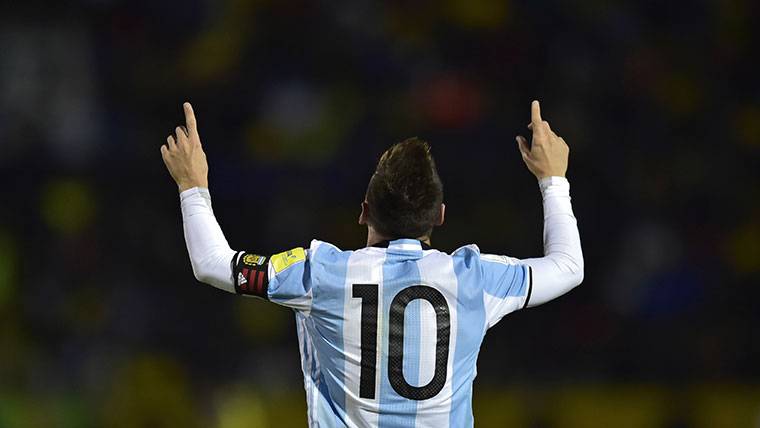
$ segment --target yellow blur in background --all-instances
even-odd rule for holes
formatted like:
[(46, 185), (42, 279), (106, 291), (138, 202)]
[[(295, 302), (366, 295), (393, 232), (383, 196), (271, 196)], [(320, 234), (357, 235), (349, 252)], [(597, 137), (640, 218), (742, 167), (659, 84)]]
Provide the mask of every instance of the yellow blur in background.
[[(33, 397), (0, 392), (0, 426), (11, 428), (99, 426), (112, 428), (143, 427), (206, 427), (229, 428), (264, 427), (302, 427), (306, 425), (305, 395), (302, 390), (271, 390), (253, 387), (250, 382), (224, 385), (196, 396), (191, 390), (192, 381), (176, 362), (164, 356), (142, 356), (126, 364), (116, 375), (107, 393), (102, 397), (94, 398), (98, 406), (87, 407), (83, 398), (71, 393), (61, 396)], [(482, 427), (617, 428), (658, 428), (681, 427), (706, 428), (755, 428), (760, 426), (760, 388), (728, 384), (703, 384), (674, 388), (643, 384), (629, 385), (581, 384), (577, 385), (535, 386), (518, 386), (499, 389), (475, 389), (474, 412), (476, 426)]]

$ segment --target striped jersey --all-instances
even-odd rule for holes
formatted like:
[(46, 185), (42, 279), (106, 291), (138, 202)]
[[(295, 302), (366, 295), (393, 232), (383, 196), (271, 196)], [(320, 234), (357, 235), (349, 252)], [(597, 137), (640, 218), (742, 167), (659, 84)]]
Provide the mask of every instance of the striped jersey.
[(434, 249), (415, 239), (399, 239), (352, 251), (344, 251), (326, 242), (314, 240), (308, 249), (298, 248), (268, 258), (239, 252), (232, 261), (236, 292), (262, 297), (295, 310), (308, 407), (309, 427), (465, 427), (473, 425), (471, 400), (478, 353), (486, 331), (508, 313), (525, 307), (531, 295), (531, 268), (510, 257), (484, 254), (474, 245), (467, 245), (449, 254)]

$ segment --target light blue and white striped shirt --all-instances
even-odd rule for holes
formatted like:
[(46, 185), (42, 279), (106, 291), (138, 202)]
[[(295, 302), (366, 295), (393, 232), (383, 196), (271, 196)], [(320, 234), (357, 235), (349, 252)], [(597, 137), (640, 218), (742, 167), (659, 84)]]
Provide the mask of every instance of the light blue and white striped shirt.
[(314, 240), (302, 259), (277, 272), (273, 262), (269, 267), (268, 300), (295, 309), (308, 405), (309, 426), (330, 427), (462, 427), (474, 425), (471, 406), (472, 384), (476, 374), (476, 360), (486, 330), (507, 314), (525, 306), (531, 291), (531, 267), (506, 257), (481, 254), (476, 245), (463, 246), (450, 255), (428, 247), (416, 239), (401, 239), (353, 251), (343, 251), (328, 243)]

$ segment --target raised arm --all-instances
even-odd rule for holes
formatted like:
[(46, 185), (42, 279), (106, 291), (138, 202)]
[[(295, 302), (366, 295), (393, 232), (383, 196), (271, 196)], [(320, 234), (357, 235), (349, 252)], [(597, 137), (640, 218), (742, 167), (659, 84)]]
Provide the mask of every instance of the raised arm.
[(232, 275), (232, 258), (236, 253), (230, 247), (213, 213), (208, 186), (208, 167), (205, 154), (202, 147), (192, 106), (185, 102), (183, 106), (187, 126), (176, 126), (175, 135), (167, 136), (167, 143), (161, 146), (161, 153), (165, 166), (179, 187), (185, 238), (194, 274), (197, 280), (229, 292), (235, 292)]
[(568, 163), (569, 148), (564, 140), (553, 132), (548, 122), (542, 119), (538, 101), (533, 101), (531, 107), (531, 122), (528, 126), (533, 135), (532, 143), (529, 148), (526, 138), (520, 136), (516, 137), (522, 157), (529, 170), (537, 177), (543, 198), (544, 220), (544, 257), (520, 260), (531, 267), (532, 285), (527, 307), (539, 305), (562, 295), (581, 283), (583, 279), (584, 263), (577, 223), (573, 214), (569, 191), (569, 183), (565, 177)]

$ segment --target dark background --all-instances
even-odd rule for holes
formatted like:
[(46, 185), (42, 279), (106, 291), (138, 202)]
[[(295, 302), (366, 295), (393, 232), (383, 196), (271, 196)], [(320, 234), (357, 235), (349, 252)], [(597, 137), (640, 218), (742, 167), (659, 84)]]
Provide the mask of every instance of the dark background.
[(553, 303), (511, 315), (490, 331), (481, 350), (474, 402), (478, 426), (551, 427), (760, 427), (760, 310), (760, 92), (757, 66), (759, 5), (753, 1), (538, 2), (485, 0), (395, 1), (94, 1), (11, 2), (0, 9), (0, 427), (179, 427), (305, 426), (305, 403), (293, 317), (287, 309), (230, 295), (194, 281), (185, 249), (176, 187), (162, 165), (158, 148), (181, 119), (181, 102), (193, 102), (210, 165), (210, 186), (217, 216), (232, 247), (270, 254), (322, 238), (346, 249), (364, 246), (367, 231), (356, 222), (367, 181), (380, 154), (392, 143), (414, 135), (430, 141), (444, 182), (448, 222), (433, 235), (434, 246), (447, 251), (475, 242), (486, 252), (528, 257), (542, 254), (542, 213), (537, 183), (521, 162), (513, 136), (527, 133), (530, 100), (541, 99), (544, 116), (571, 147), (569, 177), (586, 260), (584, 285)]

